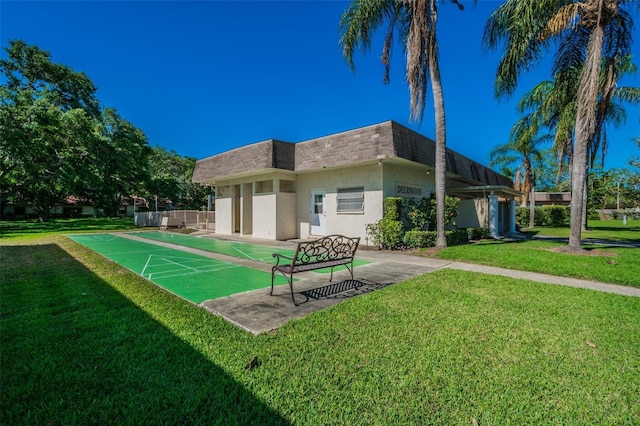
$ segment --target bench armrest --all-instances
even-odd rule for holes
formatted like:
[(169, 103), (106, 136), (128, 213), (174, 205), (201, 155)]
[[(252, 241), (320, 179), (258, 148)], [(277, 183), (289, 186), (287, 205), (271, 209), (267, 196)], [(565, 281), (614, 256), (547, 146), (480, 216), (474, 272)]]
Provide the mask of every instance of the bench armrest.
[(277, 266), (280, 264), (280, 260), (283, 259), (285, 259), (289, 261), (289, 264), (292, 260), (293, 262), (293, 257), (287, 256), (283, 254), (277, 253), (273, 253), (272, 256), (277, 258), (276, 264), (273, 266)]

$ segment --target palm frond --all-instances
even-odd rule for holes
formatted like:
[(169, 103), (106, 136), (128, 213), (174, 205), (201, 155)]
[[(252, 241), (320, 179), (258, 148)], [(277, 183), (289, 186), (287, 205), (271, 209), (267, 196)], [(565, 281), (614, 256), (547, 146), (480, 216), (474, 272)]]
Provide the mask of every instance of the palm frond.
[(590, 32), (585, 27), (579, 26), (572, 31), (567, 31), (561, 39), (554, 57), (552, 72), (554, 75), (565, 72), (570, 73), (575, 73), (575, 70), (581, 69), (585, 59), (586, 49), (588, 42)]
[(343, 56), (353, 70), (355, 66), (353, 59), (354, 50), (361, 50), (366, 52), (370, 49), (372, 34), (384, 23), (386, 19), (394, 17), (396, 12), (396, 3), (392, 0), (354, 0), (343, 14), (339, 24), (341, 36), (339, 42), (343, 49)]
[(504, 54), (498, 66), (495, 83), (495, 92), (497, 97), (512, 94), (517, 84), (519, 74), (527, 71), (535, 65), (550, 42), (551, 38), (540, 38), (539, 34), (544, 28), (546, 23), (566, 0), (507, 0), (492, 13), (484, 27), (483, 40), (483, 45), (486, 49), (493, 50), (503, 46)]
[(522, 113), (526, 111), (537, 110), (551, 94), (554, 89), (554, 82), (548, 80), (537, 84), (533, 89), (523, 95), (516, 107), (517, 112)]
[(621, 102), (631, 103), (636, 104), (640, 103), (640, 88), (636, 87), (617, 87), (614, 91), (613, 97)]
[(560, 7), (556, 14), (547, 20), (546, 24), (542, 30), (540, 31), (539, 38), (544, 39), (556, 36), (567, 30), (572, 29), (576, 26), (580, 14), (585, 4), (579, 2), (577, 3), (573, 3)]

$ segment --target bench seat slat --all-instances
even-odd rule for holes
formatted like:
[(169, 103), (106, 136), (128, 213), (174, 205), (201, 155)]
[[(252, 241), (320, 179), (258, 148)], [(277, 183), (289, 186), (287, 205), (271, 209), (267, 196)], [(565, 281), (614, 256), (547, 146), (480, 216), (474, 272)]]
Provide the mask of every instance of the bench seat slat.
[(290, 273), (301, 272), (320, 269), (322, 268), (343, 265), (351, 263), (351, 258), (344, 258), (346, 259), (341, 259), (326, 261), (322, 261), (291, 266), (290, 264), (286, 265), (280, 265), (276, 267), (276, 270), (289, 274)]

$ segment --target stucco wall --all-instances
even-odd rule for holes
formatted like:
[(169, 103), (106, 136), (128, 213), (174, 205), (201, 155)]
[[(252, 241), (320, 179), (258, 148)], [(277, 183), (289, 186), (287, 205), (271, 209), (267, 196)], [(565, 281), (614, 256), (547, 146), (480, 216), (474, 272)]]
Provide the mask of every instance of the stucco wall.
[(382, 164), (384, 175), (384, 197), (391, 197), (400, 196), (396, 194), (396, 185), (404, 183), (422, 187), (422, 197), (429, 198), (432, 192), (435, 192), (435, 180), (433, 171), (427, 174), (427, 170), (418, 169), (411, 167), (406, 167), (400, 164), (391, 164), (387, 162)]
[(295, 193), (281, 193), (283, 192), (277, 194), (277, 211), (276, 234), (276, 240), (283, 240), (296, 238), (297, 234), (296, 202), (297, 194)]
[(459, 213), (455, 223), (459, 228), (474, 227), (488, 227), (488, 205), (486, 199), (462, 199), (459, 206)]
[[(309, 238), (310, 227), (309, 225), (311, 209), (310, 204), (311, 190), (324, 190), (326, 194), (325, 204), (326, 222), (326, 230), (325, 235), (334, 234), (343, 234), (352, 237), (360, 236), (365, 245), (366, 233), (366, 224), (375, 222), (381, 218), (382, 212), (382, 168), (375, 163), (356, 167), (330, 169), (299, 175), (296, 183), (297, 193), (297, 204), (298, 238)], [(360, 213), (337, 213), (337, 190), (341, 188), (356, 187), (363, 186), (365, 191), (364, 200), (364, 211)]]
[(257, 238), (276, 240), (282, 240), (291, 239), (296, 237), (296, 193), (272, 193), (270, 194), (258, 194), (253, 196), (252, 235)]
[(277, 199), (276, 194), (263, 194), (253, 196), (253, 236), (257, 238), (272, 239), (276, 239), (276, 225)]
[(226, 198), (216, 198), (216, 233), (225, 234), (232, 234), (232, 200), (231, 196)]

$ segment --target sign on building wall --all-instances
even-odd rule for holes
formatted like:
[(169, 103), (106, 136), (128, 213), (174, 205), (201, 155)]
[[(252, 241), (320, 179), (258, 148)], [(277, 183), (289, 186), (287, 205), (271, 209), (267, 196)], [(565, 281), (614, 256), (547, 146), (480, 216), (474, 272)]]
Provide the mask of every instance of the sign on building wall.
[(423, 198), (423, 191), (421, 186), (406, 183), (396, 182), (396, 197), (413, 198)]

